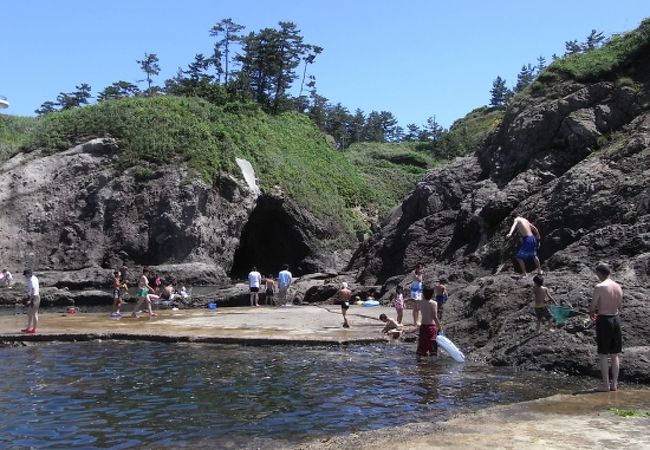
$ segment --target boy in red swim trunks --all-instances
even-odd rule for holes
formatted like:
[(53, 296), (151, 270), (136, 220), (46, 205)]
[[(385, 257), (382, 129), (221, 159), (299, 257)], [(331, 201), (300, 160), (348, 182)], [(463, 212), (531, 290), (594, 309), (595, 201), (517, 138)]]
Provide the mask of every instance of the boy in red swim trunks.
[(423, 299), (418, 302), (421, 316), (421, 324), (419, 328), (418, 346), (416, 352), (418, 358), (437, 355), (437, 346), (436, 337), (439, 331), (442, 331), (441, 323), (438, 318), (437, 303), (433, 300), (434, 290), (428, 286), (423, 289)]

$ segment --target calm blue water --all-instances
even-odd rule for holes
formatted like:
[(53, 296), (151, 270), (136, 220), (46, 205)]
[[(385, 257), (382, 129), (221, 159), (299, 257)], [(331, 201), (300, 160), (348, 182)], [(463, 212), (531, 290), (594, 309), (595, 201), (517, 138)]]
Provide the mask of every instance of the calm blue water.
[(540, 397), (581, 388), (585, 381), (544, 374), (521, 373), (453, 363), (449, 358), (440, 358), (437, 363), (416, 363), (413, 344), (339, 347), (249, 347), (200, 344), (174, 344), (104, 341), (87, 343), (62, 343), (16, 348), (0, 348), (1, 370), (0, 387), (0, 448), (102, 448), (121, 449), (153, 446), (157, 448), (232, 447), (287, 445), (315, 438), (416, 422), (441, 420), (461, 410)]

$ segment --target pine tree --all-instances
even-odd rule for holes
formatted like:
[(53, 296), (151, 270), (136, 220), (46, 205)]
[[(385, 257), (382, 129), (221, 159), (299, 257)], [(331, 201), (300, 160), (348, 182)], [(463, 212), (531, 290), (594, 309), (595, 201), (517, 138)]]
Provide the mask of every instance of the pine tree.
[(407, 125), (407, 133), (404, 135), (403, 140), (408, 142), (417, 141), (419, 140), (419, 138), (421, 131), (419, 127), (415, 124), (411, 123)]
[(536, 68), (537, 74), (541, 73), (547, 66), (546, 64), (546, 60), (543, 56), (539, 56), (537, 59), (537, 64)]
[(37, 115), (42, 116), (58, 111), (57, 104), (56, 102), (50, 101), (48, 100), (41, 104), (40, 108), (34, 111)]
[(434, 116), (427, 118), (427, 124), (426, 129), (430, 138), (428, 139), (435, 143), (440, 137), (444, 131), (444, 128), (437, 122), (435, 114)]
[(603, 33), (596, 30), (592, 29), (590, 34), (587, 37), (586, 41), (583, 43), (582, 48), (586, 51), (594, 49), (600, 47), (604, 43), (605, 39)]
[[(299, 97), (302, 96), (304, 86), (307, 72), (308, 65), (313, 63), (317, 55), (323, 51), (322, 47), (310, 45), (305, 45), (305, 52), (306, 52), (303, 56), (304, 66), (301, 83), (299, 94)], [(314, 77), (310, 75), (310, 80), (314, 83)]]
[[(224, 83), (227, 85), (229, 81), (229, 67), (231, 50), (231, 46), (235, 43), (241, 42), (242, 37), (239, 33), (245, 29), (245, 26), (234, 23), (230, 17), (222, 20), (213, 26), (210, 32), (210, 36), (222, 38), (215, 43), (212, 59), (212, 63), (216, 66), (217, 77), (220, 81), (222, 73), (224, 75)], [(222, 69), (225, 64), (225, 71)], [(222, 57), (224, 64), (221, 63)]]
[(85, 104), (88, 104), (88, 101), (91, 97), (91, 87), (87, 83), (83, 83), (75, 87), (77, 89), (73, 92), (67, 93), (62, 92), (58, 94), (56, 105), (60, 106), (60, 110), (66, 110), (80, 107)]
[(582, 52), (582, 45), (578, 44), (577, 40), (573, 40), (571, 41), (566, 41), (565, 44), (565, 56), (580, 53)]
[(149, 54), (145, 52), (145, 56), (143, 60), (135, 61), (140, 64), (141, 70), (145, 73), (146, 77), (145, 80), (139, 80), (142, 81), (147, 81), (147, 90), (144, 92), (148, 95), (153, 95), (154, 91), (152, 88), (152, 77), (158, 75), (160, 71), (159, 60), (155, 53)]
[(102, 91), (98, 93), (97, 98), (98, 101), (102, 101), (121, 98), (136, 95), (140, 92), (138, 87), (131, 83), (121, 80), (113, 83), (109, 86), (108, 86)]
[(351, 116), (349, 126), (349, 132), (351, 140), (351, 143), (355, 143), (362, 142), (366, 118), (364, 113), (361, 109), (357, 108), (353, 116)]
[(490, 91), (491, 97), (490, 101), (490, 105), (495, 106), (503, 106), (506, 104), (508, 89), (506, 85), (506, 81), (499, 76), (493, 81), (492, 89)]
[(514, 92), (519, 92), (531, 84), (535, 77), (535, 68), (531, 64), (523, 65), (517, 77), (517, 82), (514, 88)]

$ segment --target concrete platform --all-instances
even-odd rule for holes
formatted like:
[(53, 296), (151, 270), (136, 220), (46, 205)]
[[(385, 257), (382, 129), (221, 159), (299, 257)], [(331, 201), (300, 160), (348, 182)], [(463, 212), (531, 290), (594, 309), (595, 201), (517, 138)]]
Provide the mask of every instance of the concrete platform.
[(222, 308), (212, 311), (207, 309), (157, 310), (158, 317), (150, 319), (146, 313), (140, 313), (140, 318), (132, 318), (130, 314), (133, 306), (128, 304), (121, 319), (112, 319), (109, 313), (80, 313), (72, 314), (43, 311), (39, 314), (40, 322), (37, 334), (29, 335), (20, 332), (26, 325), (26, 315), (22, 314), (0, 317), (0, 341), (60, 341), (102, 339), (155, 340), (153, 341), (233, 343), (257, 345), (278, 344), (297, 344), (310, 345), (384, 342), (387, 338), (380, 332), (384, 324), (377, 319), (380, 314), (394, 315), (394, 309), (386, 307), (364, 307), (353, 305), (347, 313), (351, 328), (342, 328), (342, 318), (339, 305), (314, 306), (272, 307), (265, 306), (255, 307)]

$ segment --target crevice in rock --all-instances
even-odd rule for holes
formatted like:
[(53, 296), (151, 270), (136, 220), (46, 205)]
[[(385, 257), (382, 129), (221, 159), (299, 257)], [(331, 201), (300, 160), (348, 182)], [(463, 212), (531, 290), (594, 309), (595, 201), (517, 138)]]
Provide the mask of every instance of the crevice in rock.
[(284, 264), (288, 264), (294, 276), (299, 276), (311, 269), (306, 261), (311, 252), (297, 221), (283, 206), (283, 199), (264, 195), (258, 198), (257, 203), (242, 231), (240, 244), (235, 253), (230, 276), (234, 279), (244, 279), (254, 265), (264, 275), (272, 274), (276, 277)]

